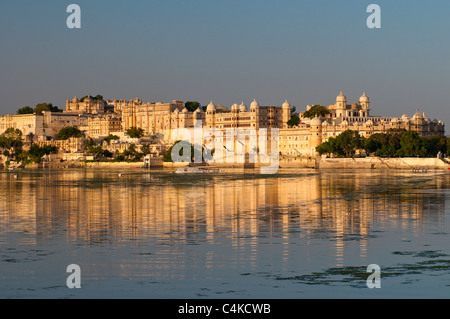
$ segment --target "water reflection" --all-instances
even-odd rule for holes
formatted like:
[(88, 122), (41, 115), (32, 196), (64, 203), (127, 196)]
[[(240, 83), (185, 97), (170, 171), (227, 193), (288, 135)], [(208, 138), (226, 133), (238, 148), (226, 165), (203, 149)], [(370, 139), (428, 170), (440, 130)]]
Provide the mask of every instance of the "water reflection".
[[(157, 239), (159, 243), (191, 245), (207, 244), (219, 245), (229, 238), (236, 253), (234, 262), (246, 262), (256, 265), (261, 244), (267, 243), (279, 245), (280, 258), (287, 263), (291, 257), (292, 239), (304, 238), (306, 246), (318, 238), (331, 240), (337, 267), (344, 264), (346, 243), (355, 241), (359, 242), (359, 255), (363, 258), (367, 256), (371, 230), (391, 228), (407, 230), (420, 235), (425, 224), (443, 225), (449, 178), (447, 174), (433, 172), (426, 176), (401, 172), (357, 172), (347, 171), (340, 173), (328, 171), (281, 171), (276, 175), (263, 176), (253, 172), (233, 172), (211, 176), (182, 176), (165, 172), (130, 171), (121, 177), (114, 171), (77, 170), (49, 171), (22, 172), (16, 180), (8, 173), (0, 173), (0, 226), (2, 235), (8, 232), (19, 232), (27, 235), (19, 237), (22, 243), (31, 244), (43, 243), (57, 235), (64, 235), (67, 241), (82, 245), (106, 244)], [(211, 267), (215, 254), (209, 251), (205, 256), (206, 267)]]

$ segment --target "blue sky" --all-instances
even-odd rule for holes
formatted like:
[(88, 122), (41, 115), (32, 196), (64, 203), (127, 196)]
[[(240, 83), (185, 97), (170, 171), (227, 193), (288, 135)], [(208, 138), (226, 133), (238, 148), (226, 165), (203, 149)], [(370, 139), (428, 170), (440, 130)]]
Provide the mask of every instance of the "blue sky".
[[(229, 105), (243, 101), (248, 105), (255, 97), (261, 105), (281, 105), (285, 98), (302, 111), (308, 104), (332, 104), (341, 89), (349, 102), (355, 102), (364, 90), (370, 98), (374, 115), (401, 116), (404, 112), (411, 116), (418, 108), (429, 116), (450, 123), (449, 105), (450, 97), (450, 42), (447, 37), (450, 32), (450, 1), (360, 1), (356, 0), (338, 1), (248, 1), (244, 0), (210, 1), (199, 0), (185, 1), (103, 1), (22, 1), (0, 2), (0, 37), (1, 43), (0, 76), (0, 114), (13, 113), (22, 106), (46, 102), (63, 107), (66, 99), (87, 94), (101, 94), (107, 98), (140, 98), (146, 101), (196, 100), (205, 106), (211, 99), (217, 104)], [(81, 29), (68, 29), (66, 7), (74, 2), (81, 7)], [(368, 29), (366, 7), (374, 2), (381, 7), (381, 29)]]

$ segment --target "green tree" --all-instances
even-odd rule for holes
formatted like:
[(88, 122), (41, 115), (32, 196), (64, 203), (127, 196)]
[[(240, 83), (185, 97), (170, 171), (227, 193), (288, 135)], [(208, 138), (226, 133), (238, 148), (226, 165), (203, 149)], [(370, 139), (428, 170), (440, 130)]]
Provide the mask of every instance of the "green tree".
[(10, 149), (12, 148), (17, 149), (21, 149), (23, 145), (22, 134), (22, 133), (19, 129), (9, 128), (4, 132), (4, 133), (0, 135), (0, 147), (6, 149)]
[(335, 138), (331, 137), (328, 141), (323, 143), (315, 148), (319, 155), (326, 154), (333, 154), (337, 156), (343, 156), (348, 157), (353, 156), (358, 149), (362, 149), (365, 143), (364, 138), (360, 136), (358, 131), (346, 130), (340, 134)]
[(319, 155), (326, 154), (338, 154), (338, 151), (336, 142), (336, 138), (332, 137), (330, 137), (327, 141), (323, 143), (316, 147), (316, 151)]
[(186, 109), (191, 112), (195, 111), (196, 109), (200, 107), (200, 103), (196, 101), (187, 101), (185, 104)]
[(190, 142), (183, 140), (179, 140), (174, 143), (166, 152), (163, 157), (163, 161), (166, 162), (173, 162), (172, 155), (172, 151), (175, 146), (176, 145), (181, 146), (178, 155), (183, 158), (185, 148), (190, 148), (190, 162), (194, 162), (195, 158), (194, 159), (195, 151), (197, 150), (201, 152), (202, 156), (206, 159), (212, 159), (213, 153), (214, 155), (214, 150), (209, 150), (202, 146), (198, 144), (191, 144)]
[(60, 112), (64, 111), (60, 109), (56, 106), (53, 106), (52, 103), (41, 103), (37, 104), (34, 110), (34, 113), (38, 114), (42, 114), (43, 111), (56, 112)]
[(58, 140), (67, 140), (67, 139), (72, 137), (79, 138), (84, 136), (84, 135), (78, 128), (70, 126), (68, 126), (60, 129), (60, 131), (56, 134), (55, 138)]
[(104, 138), (104, 142), (105, 140), (108, 144), (109, 146), (111, 141), (112, 140), (119, 140), (119, 137), (115, 135), (111, 134), (108, 137)]
[(23, 107), (17, 110), (17, 114), (32, 114), (34, 113), (34, 109), (29, 106), (24, 106), (26, 107)]
[(101, 95), (95, 95), (97, 96), (90, 95), (86, 95), (80, 98), (80, 102), (82, 102), (89, 96), (91, 100), (103, 100), (103, 96)]
[(425, 146), (424, 140), (419, 136), (417, 132), (409, 131), (403, 133), (400, 142), (400, 148), (397, 155), (404, 156), (425, 156), (427, 152)]
[(298, 114), (294, 111), (296, 111), (296, 107), (295, 106), (291, 106), (290, 111), (291, 116), (297, 115), (298, 117)]
[(142, 152), (144, 156), (150, 154), (151, 151), (150, 146), (149, 144), (144, 144), (141, 148), (141, 152)]
[(141, 128), (132, 127), (126, 130), (126, 135), (127, 135), (131, 138), (141, 138), (144, 134), (144, 130)]
[(291, 119), (287, 121), (287, 124), (290, 126), (296, 126), (300, 123), (300, 119), (298, 115), (295, 115), (291, 116)]
[(427, 156), (434, 157), (440, 152), (444, 155), (447, 151), (447, 138), (439, 135), (433, 135), (435, 136), (427, 137), (423, 138), (424, 142), (424, 145), (426, 149)]
[(32, 145), (29, 151), (28, 150), (28, 154), (32, 162), (39, 163), (44, 155), (55, 154), (58, 150), (56, 146), (46, 145), (42, 147), (40, 147), (36, 145)]
[(330, 114), (330, 112), (326, 107), (319, 105), (314, 105), (312, 106), (311, 106), (309, 110), (308, 110), (303, 113), (303, 117), (308, 118), (323, 117), (329, 114)]

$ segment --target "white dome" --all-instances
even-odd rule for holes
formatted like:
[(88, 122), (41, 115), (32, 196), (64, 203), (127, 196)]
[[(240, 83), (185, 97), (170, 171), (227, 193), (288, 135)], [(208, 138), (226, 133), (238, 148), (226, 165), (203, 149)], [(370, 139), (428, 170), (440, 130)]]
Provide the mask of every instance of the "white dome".
[(344, 102), (344, 103), (346, 102), (346, 98), (342, 93), (342, 91), (340, 91), (340, 93), (336, 98), (336, 102)]
[(290, 108), (290, 105), (288, 101), (287, 102), (287, 98), (284, 103), (282, 105), (283, 108)]
[(254, 99), (251, 104), (250, 107), (253, 108), (259, 108), (259, 105), (257, 101), (255, 100), (257, 99)]
[(318, 126), (322, 125), (322, 120), (320, 118), (316, 117), (314, 118), (310, 121), (310, 126)]
[(178, 108), (174, 110), (176, 111), (172, 112), (175, 114), (179, 114), (179, 112)]
[(182, 113), (187, 113), (188, 111), (186, 107), (185, 106), (182, 110)]
[(240, 112), (246, 112), (247, 110), (247, 108), (243, 102), (239, 105), (239, 108)]
[(207, 105), (207, 111), (215, 111), (216, 109), (216, 108), (212, 101)]
[(202, 111), (200, 109), (200, 107), (198, 108), (193, 112), (196, 113), (201, 113)]
[(238, 110), (238, 106), (237, 103), (235, 103), (231, 106), (231, 110)]
[(361, 103), (367, 102), (367, 103), (369, 102), (369, 98), (368, 97), (365, 93), (364, 91), (363, 94), (360, 98), (359, 101)]
[(371, 120), (369, 120), (365, 122), (365, 125), (373, 125), (373, 121)]

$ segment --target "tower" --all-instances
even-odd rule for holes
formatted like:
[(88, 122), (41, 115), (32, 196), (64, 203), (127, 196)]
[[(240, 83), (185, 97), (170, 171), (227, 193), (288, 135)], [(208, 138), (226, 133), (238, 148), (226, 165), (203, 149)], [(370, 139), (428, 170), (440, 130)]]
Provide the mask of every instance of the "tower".
[(282, 105), (282, 126), (283, 128), (287, 128), (287, 123), (290, 119), (291, 115), (291, 110), (289, 102), (286, 99), (285, 101)]
[(346, 116), (346, 109), (347, 103), (346, 98), (342, 93), (342, 91), (340, 91), (340, 93), (336, 98), (336, 117)]
[(367, 96), (364, 91), (363, 94), (360, 98), (359, 100), (361, 107), (360, 116), (363, 117), (369, 117), (369, 113), (370, 109), (369, 107), (370, 103), (368, 96)]

